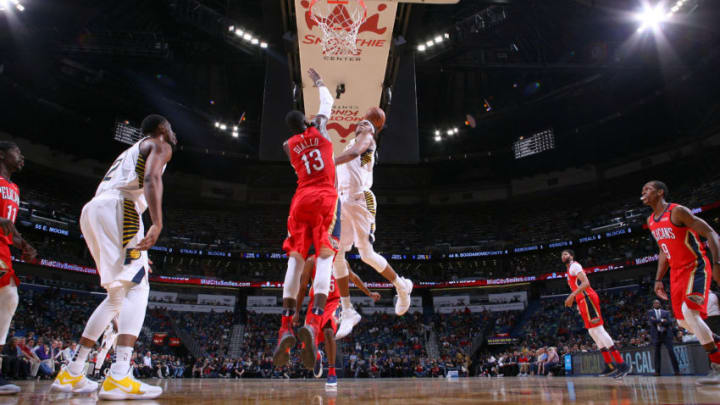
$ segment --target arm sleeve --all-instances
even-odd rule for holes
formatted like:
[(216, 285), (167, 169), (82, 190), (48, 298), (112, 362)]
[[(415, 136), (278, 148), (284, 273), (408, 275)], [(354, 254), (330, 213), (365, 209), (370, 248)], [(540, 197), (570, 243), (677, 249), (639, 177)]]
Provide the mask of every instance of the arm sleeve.
[(577, 276), (579, 273), (583, 271), (582, 267), (579, 263), (575, 262), (570, 266), (569, 273), (569, 274), (573, 276)]
[(320, 105), (318, 111), (318, 115), (322, 115), (326, 117), (330, 118), (334, 101), (334, 99), (329, 90), (326, 86), (321, 86), (317, 89), (319, 90)]

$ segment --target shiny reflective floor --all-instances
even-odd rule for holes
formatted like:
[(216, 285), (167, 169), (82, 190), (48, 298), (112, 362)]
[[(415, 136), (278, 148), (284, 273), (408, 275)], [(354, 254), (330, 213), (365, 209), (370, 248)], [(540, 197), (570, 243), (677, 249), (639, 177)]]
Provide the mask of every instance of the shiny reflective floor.
[[(116, 401), (112, 404), (152, 405), (157, 404), (189, 404), (193, 405), (242, 403), (247, 404), (314, 404), (318, 405), (353, 404), (474, 404), (500, 403), (529, 405), (570, 403), (575, 404), (720, 404), (720, 386), (697, 387), (695, 377), (627, 377), (623, 380), (591, 377), (563, 378), (530, 377), (526, 378), (469, 378), (453, 380), (439, 379), (340, 379), (337, 391), (325, 391), (324, 380), (239, 380), (201, 379), (147, 381), (162, 386), (166, 392), (154, 401)], [(62, 404), (83, 405), (98, 402), (95, 394), (75, 395), (48, 392), (50, 382), (18, 382), (23, 390), (19, 395), (0, 396), (0, 405), (23, 404)]]

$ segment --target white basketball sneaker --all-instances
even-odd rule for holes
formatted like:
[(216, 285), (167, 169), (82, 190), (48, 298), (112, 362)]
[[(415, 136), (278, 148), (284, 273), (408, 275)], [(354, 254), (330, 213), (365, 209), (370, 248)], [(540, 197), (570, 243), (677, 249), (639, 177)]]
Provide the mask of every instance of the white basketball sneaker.
[(398, 298), (395, 304), (395, 309), (396, 315), (401, 316), (405, 314), (408, 310), (411, 304), (411, 293), (413, 289), (413, 284), (411, 280), (404, 278), (398, 276), (400, 282), (403, 286), (403, 288), (396, 288)]
[(99, 395), (99, 399), (110, 400), (145, 399), (153, 399), (161, 395), (163, 391), (161, 387), (149, 385), (135, 379), (132, 373), (132, 368), (129, 368), (127, 374), (119, 376), (111, 372), (108, 373), (102, 385)]
[(335, 340), (339, 340), (347, 336), (351, 333), (353, 329), (360, 321), (362, 317), (354, 308), (353, 306), (348, 309), (343, 309), (341, 313), (340, 320), (340, 325), (337, 332), (335, 336)]
[(98, 383), (87, 378), (85, 373), (78, 375), (74, 375), (69, 371), (67, 366), (63, 366), (50, 388), (63, 392), (70, 393), (88, 393), (97, 391), (99, 385)]
[(1, 377), (0, 378), (0, 395), (6, 395), (19, 393), (21, 391), (20, 387), (5, 380)]
[(715, 385), (720, 384), (720, 365), (716, 363), (711, 363), (711, 369), (707, 376), (702, 378), (698, 379), (697, 384), (700, 385)]

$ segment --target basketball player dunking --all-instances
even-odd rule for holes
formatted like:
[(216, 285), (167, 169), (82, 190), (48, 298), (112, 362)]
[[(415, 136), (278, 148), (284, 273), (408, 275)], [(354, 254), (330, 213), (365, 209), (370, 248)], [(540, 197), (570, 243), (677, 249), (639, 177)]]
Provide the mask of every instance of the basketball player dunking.
[(562, 252), (561, 259), (566, 266), (568, 284), (572, 292), (565, 301), (565, 307), (572, 307), (573, 303), (577, 303), (578, 310), (589, 334), (600, 350), (607, 368), (599, 375), (618, 378), (622, 378), (630, 372), (631, 367), (623, 361), (622, 357), (614, 345), (614, 341), (604, 328), (604, 322), (601, 314), (599, 297), (590, 284), (589, 280), (582, 267), (575, 259), (574, 251), (567, 249)]
[[(79, 343), (80, 347), (69, 365), (62, 368), (52, 385), (53, 388), (64, 392), (82, 393), (95, 391), (99, 384), (85, 377), (84, 368), (88, 355), (98, 339), (111, 321), (117, 316), (118, 330), (116, 356), (98, 394), (101, 399), (152, 399), (162, 394), (162, 388), (145, 384), (134, 378), (130, 364), (133, 348), (143, 324), (148, 302), (149, 291), (147, 250), (155, 244), (163, 228), (162, 204), (163, 188), (162, 176), (166, 165), (171, 159), (177, 140), (170, 124), (163, 116), (151, 115), (142, 120), (141, 129), (145, 137), (119, 155), (102, 180), (93, 199), (83, 207), (80, 219), (80, 227), (100, 276), (100, 282), (107, 292), (107, 297), (95, 310), (88, 321)], [(142, 221), (142, 213), (149, 208), (152, 225), (145, 235)]]
[(410, 280), (399, 276), (385, 258), (374, 251), (373, 247), (375, 227), (375, 218), (377, 207), (375, 197), (371, 190), (373, 183), (373, 170), (375, 163), (375, 153), (377, 148), (376, 137), (382, 128), (377, 128), (367, 119), (372, 114), (372, 109), (358, 125), (356, 138), (350, 141), (345, 151), (334, 160), (338, 171), (338, 188), (342, 205), (341, 214), (342, 228), (338, 258), (334, 264), (334, 274), (341, 294), (342, 310), (339, 330), (335, 339), (341, 339), (348, 335), (361, 318), (351, 303), (349, 289), (349, 273), (345, 253), (352, 249), (353, 244), (357, 247), (361, 260), (373, 268), (395, 286), (398, 298), (395, 305), (395, 311), (398, 316), (404, 315), (410, 307), (413, 284)]
[(312, 370), (317, 356), (316, 335), (320, 329), (331, 280), (332, 264), (337, 250), (340, 227), (339, 215), (340, 209), (336, 187), (336, 177), (332, 142), (326, 130), (326, 124), (330, 116), (334, 99), (316, 71), (311, 68), (308, 73), (314, 84), (319, 89), (320, 107), (313, 123), (309, 123), (301, 111), (292, 111), (287, 114), (286, 122), (293, 135), (282, 145), (298, 178), (296, 190), (291, 203), (288, 221), (288, 235), (282, 247), (288, 256), (288, 265), (283, 288), (283, 312), (278, 344), (274, 352), (273, 361), (276, 366), (284, 366), (289, 361), (289, 350), (297, 344), (292, 328), (292, 319), (296, 309), (296, 301), (303, 269), (310, 247), (314, 246), (316, 253), (316, 273), (313, 284), (315, 305), (307, 317), (306, 325), (298, 330), (298, 337), (303, 343), (301, 357), (306, 368)]
[[(704, 320), (707, 316), (708, 295), (712, 277), (720, 283), (720, 244), (717, 233), (703, 220), (695, 216), (684, 206), (666, 202), (668, 188), (662, 181), (651, 181), (643, 186), (641, 200), (654, 211), (647, 220), (647, 224), (659, 247), (659, 258), (654, 291), (663, 301), (668, 299), (662, 280), (670, 268), (670, 289), (673, 312), (680, 326), (694, 334), (708, 354), (711, 364), (711, 371), (707, 377), (698, 380), (698, 384), (720, 384), (720, 351), (717, 345), (720, 341), (720, 337), (714, 335)], [(707, 248), (699, 237), (707, 239)]]
[[(325, 304), (323, 316), (319, 324), (322, 330), (318, 330), (317, 337), (318, 344), (324, 342), (328, 360), (328, 372), (327, 376), (326, 389), (332, 390), (337, 388), (337, 377), (335, 368), (336, 360), (337, 345), (335, 341), (335, 334), (337, 331), (337, 325), (335, 317), (335, 313), (339, 305), (340, 295), (336, 285), (336, 280), (331, 276), (331, 281), (328, 298)], [(303, 302), (308, 283), (315, 278), (315, 261), (311, 256), (305, 263), (301, 279), (299, 292), (296, 301), (296, 310), (293, 320), (293, 326), (299, 326), (299, 315)], [(350, 270), (350, 277), (355, 285), (368, 296), (377, 302), (380, 298), (380, 295), (369, 290), (361, 279), (354, 273)], [(314, 369), (314, 374), (316, 378), (320, 378), (323, 372), (322, 363), (322, 359), (318, 351)], [(314, 291), (311, 287), (310, 292), (310, 299), (308, 307), (308, 313), (312, 312), (315, 296)]]
[[(21, 235), (14, 226), (18, 211), (19, 203), (19, 187), (11, 181), (11, 176), (16, 172), (21, 171), (24, 166), (24, 158), (18, 146), (12, 142), (0, 141), (0, 148), (0, 354), (5, 344), (11, 322), (18, 304), (18, 297), (17, 288), (19, 281), (13, 270), (10, 250), (9, 246), (14, 246), (22, 251), (23, 260), (33, 260), (36, 255), (36, 251)], [(16, 385), (10, 383), (3, 379), (0, 371), (0, 395), (20, 392), (20, 388)]]

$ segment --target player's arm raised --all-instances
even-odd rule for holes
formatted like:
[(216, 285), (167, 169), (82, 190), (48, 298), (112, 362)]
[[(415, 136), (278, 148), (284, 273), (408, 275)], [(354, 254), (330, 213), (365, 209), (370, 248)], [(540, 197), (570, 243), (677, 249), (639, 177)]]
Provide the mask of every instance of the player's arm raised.
[(334, 103), (334, 99), (328, 88), (326, 87), (319, 74), (319, 73), (312, 68), (309, 68), (308, 73), (315, 86), (319, 91), (320, 106), (317, 114), (314, 120), (315, 125), (318, 130), (326, 139), (331, 140), (331, 139), (327, 131), (326, 125), (332, 113), (332, 107)]
[(300, 287), (296, 299), (296, 309), (295, 314), (293, 317), (293, 325), (299, 326), (299, 315), (302, 308), (303, 301), (305, 297), (312, 274), (312, 269), (314, 268), (315, 262), (313, 258), (308, 258), (305, 262), (301, 276), (300, 283)]
[(359, 124), (358, 132), (355, 143), (351, 148), (345, 151), (334, 159), (336, 166), (349, 162), (356, 158), (366, 151), (372, 144), (372, 131), (368, 128), (360, 128), (361, 125), (367, 121), (364, 121)]
[(371, 292), (367, 287), (363, 281), (356, 273), (349, 269), (349, 273), (350, 279), (355, 285), (358, 288), (365, 294), (373, 299), (374, 302), (376, 302), (381, 298), (380, 294), (375, 292)]
[(678, 206), (671, 212), (671, 219), (674, 223), (686, 226), (694, 231), (707, 240), (708, 246), (712, 255), (712, 259), (713, 277), (716, 282), (720, 283), (720, 241), (716, 232), (702, 219), (692, 214), (689, 209), (683, 206)]
[(162, 176), (164, 167), (170, 160), (172, 156), (172, 148), (170, 144), (155, 139), (151, 139), (146, 142), (149, 146), (149, 150), (146, 163), (144, 178), (144, 192), (147, 202), (152, 224), (145, 236), (137, 245), (137, 249), (142, 250), (147, 250), (155, 245), (163, 227), (162, 199), (163, 195), (163, 183)]
[(581, 282), (577, 289), (570, 294), (567, 298), (565, 302), (565, 306), (570, 308), (573, 304), (576, 296), (586, 289), (590, 287), (590, 283), (588, 277), (584, 271), (578, 271), (577, 277)]

